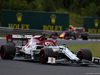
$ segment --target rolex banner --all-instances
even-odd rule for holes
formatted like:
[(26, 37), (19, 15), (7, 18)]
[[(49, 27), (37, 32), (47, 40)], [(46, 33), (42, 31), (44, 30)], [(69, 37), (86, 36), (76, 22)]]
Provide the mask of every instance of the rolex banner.
[(69, 23), (69, 14), (65, 13), (61, 13), (49, 12), (39, 12), (27, 11), (13, 10), (2, 10), (2, 27), (16, 28), (19, 29), (19, 28), (24, 29), (34, 29), (45, 30), (58, 31), (62, 31), (66, 29), (67, 27), (68, 29)]
[(83, 26), (86, 30), (87, 31), (91, 34), (100, 34), (100, 17), (84, 17), (83, 22)]

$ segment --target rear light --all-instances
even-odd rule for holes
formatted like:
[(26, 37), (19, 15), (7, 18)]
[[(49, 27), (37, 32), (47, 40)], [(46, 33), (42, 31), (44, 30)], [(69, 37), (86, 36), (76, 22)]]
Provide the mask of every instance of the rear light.
[(85, 32), (85, 28), (83, 28), (83, 32)]
[(71, 38), (72, 40), (72, 35)]
[(68, 39), (68, 37), (65, 37), (65, 39)]
[(51, 37), (53, 38), (55, 36), (52, 35)]

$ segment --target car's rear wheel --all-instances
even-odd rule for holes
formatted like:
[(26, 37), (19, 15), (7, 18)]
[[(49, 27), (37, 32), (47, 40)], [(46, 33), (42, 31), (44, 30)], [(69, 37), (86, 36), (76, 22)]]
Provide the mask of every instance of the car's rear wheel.
[(5, 59), (12, 60), (15, 56), (16, 49), (13, 43), (9, 42), (9, 43), (2, 45), (1, 44), (0, 54), (2, 59)]
[(89, 39), (89, 35), (88, 32), (83, 32), (81, 35), (82, 39), (84, 40), (88, 40)]
[(42, 48), (40, 52), (40, 62), (43, 63), (47, 63), (48, 59), (48, 57), (52, 57), (53, 56), (53, 52), (52, 48)]
[(73, 36), (73, 40), (74, 40), (78, 39), (78, 35), (76, 31), (72, 31), (70, 35)]
[(85, 59), (91, 61), (92, 61), (92, 54), (90, 50), (88, 49), (80, 49), (77, 54), (77, 56), (80, 60)]
[(78, 37), (76, 33), (74, 36), (74, 40), (78, 39)]

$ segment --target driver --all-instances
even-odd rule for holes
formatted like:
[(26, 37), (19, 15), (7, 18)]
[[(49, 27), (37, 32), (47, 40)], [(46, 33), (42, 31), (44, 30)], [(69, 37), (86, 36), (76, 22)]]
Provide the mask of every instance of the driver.
[(40, 41), (43, 41), (47, 39), (45, 36), (46, 35), (40, 37)]
[(41, 35), (40, 40), (40, 41), (44, 41), (45, 40), (43, 35), (42, 37)]
[(53, 46), (53, 43), (49, 42), (46, 42), (45, 45), (48, 46)]
[(69, 31), (75, 31), (76, 30), (71, 24), (69, 27)]

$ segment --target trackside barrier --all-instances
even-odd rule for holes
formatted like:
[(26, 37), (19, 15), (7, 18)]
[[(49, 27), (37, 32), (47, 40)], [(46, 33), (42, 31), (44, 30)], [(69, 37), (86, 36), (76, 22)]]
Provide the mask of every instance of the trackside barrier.
[[(12, 34), (25, 35), (36, 35), (47, 34), (47, 37), (49, 37), (53, 31), (46, 31), (33, 29), (28, 29), (30, 30), (24, 29), (17, 29), (5, 27), (0, 27), (0, 36), (7, 36), (8, 34)], [(92, 39), (100, 39), (100, 34), (89, 34), (89, 38)], [(62, 31), (58, 31), (59, 35), (61, 32)]]
[(89, 38), (92, 39), (100, 39), (100, 34), (89, 34)]
[[(25, 35), (39, 35), (43, 33), (45, 31), (33, 29), (28, 30), (26, 29), (16, 29), (3, 27), (0, 27), (0, 36), (7, 36), (8, 34), (12, 34)], [(49, 33), (49, 32), (48, 31), (48, 33)]]
[[(43, 31), (43, 30), (32, 29), (26, 30), (28, 29), (17, 29), (5, 27), (0, 27), (0, 36), (7, 36), (9, 34), (21, 35), (25, 36), (23, 35), (34, 35), (32, 36), (37, 35), (45, 34), (47, 38), (48, 37), (51, 35), (52, 31), (45, 31), (47, 30)], [(61, 33), (59, 30), (58, 33)]]

